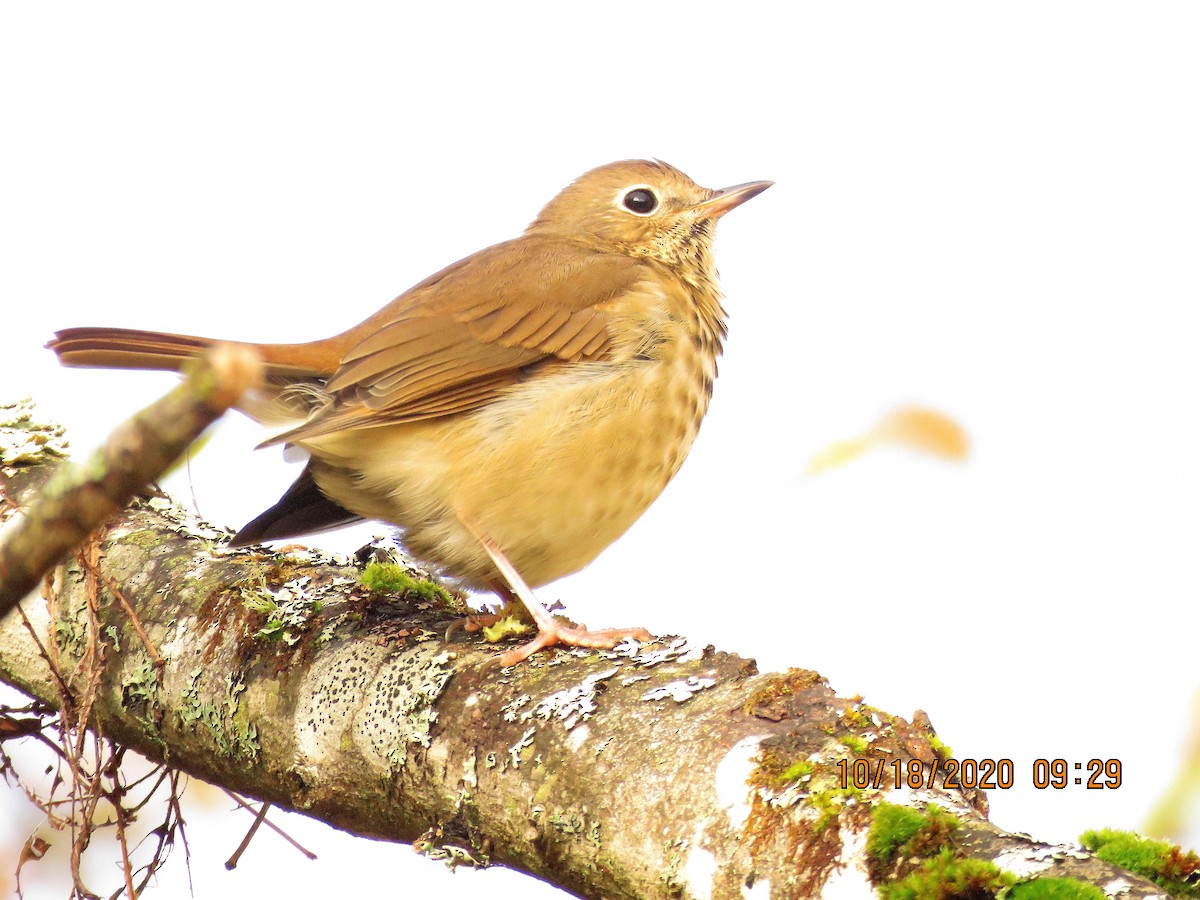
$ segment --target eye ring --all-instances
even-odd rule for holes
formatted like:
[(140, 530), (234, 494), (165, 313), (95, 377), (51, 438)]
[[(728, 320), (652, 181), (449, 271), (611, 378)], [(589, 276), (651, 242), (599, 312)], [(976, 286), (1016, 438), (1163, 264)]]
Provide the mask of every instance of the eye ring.
[(622, 198), (622, 206), (629, 211), (640, 216), (647, 216), (653, 213), (659, 206), (659, 199), (653, 190), (647, 187), (636, 187), (627, 191)]

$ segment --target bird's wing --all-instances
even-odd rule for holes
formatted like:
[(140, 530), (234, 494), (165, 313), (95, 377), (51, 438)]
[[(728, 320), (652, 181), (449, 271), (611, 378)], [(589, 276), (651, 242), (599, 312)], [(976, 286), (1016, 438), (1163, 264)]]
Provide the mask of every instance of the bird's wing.
[(460, 413), (484, 405), (506, 387), (526, 378), (539, 363), (556, 360), (566, 362), (603, 359), (612, 347), (612, 301), (631, 290), (647, 273), (642, 262), (562, 238), (529, 236), (486, 249), (424, 280), (366, 322), (326, 387), (333, 401), (305, 424), (267, 443), (301, 440), (343, 430), (387, 425)]

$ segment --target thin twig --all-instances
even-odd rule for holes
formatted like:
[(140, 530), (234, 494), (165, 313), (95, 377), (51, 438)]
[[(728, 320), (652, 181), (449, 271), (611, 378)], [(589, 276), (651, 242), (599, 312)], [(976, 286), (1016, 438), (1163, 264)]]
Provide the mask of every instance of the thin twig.
[[(316, 860), (318, 856), (307, 849), (279, 827), (270, 821), (266, 819), (265, 824), (310, 860)], [(251, 805), (231, 791), (223, 788), (224, 792), (242, 808), (252, 813), (256, 812)]]
[(241, 856), (248, 847), (255, 834), (263, 822), (270, 807), (270, 803), (263, 801), (250, 828), (237, 848), (224, 865), (227, 870), (235, 869)]
[(125, 888), (128, 893), (130, 900), (137, 900), (138, 894), (133, 885), (133, 872), (128, 850), (125, 829), (125, 814), (119, 796), (112, 800), (115, 809), (117, 834), (122, 856), (122, 865), (125, 881)]
[(89, 573), (99, 579), (120, 604), (125, 611), (130, 622), (139, 636), (158, 673), (161, 683), (162, 671), (165, 666), (165, 661), (158, 653), (145, 631), (135, 611), (123, 593), (117, 586), (98, 566), (94, 566), (84, 558), (81, 552), (77, 551), (75, 555), (82, 566), (88, 569)]

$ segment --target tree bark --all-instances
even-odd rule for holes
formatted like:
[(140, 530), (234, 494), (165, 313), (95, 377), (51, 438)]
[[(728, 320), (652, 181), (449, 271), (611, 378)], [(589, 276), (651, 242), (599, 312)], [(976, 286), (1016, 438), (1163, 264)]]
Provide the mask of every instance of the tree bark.
[[(887, 783), (913, 759), (926, 774), (938, 763), (940, 745), (923, 715), (910, 722), (836, 694), (816, 672), (758, 673), (754, 661), (671, 637), (611, 651), (552, 650), (506, 670), (489, 664), (500, 648), (473, 634), (445, 640), (446, 626), (463, 612), (427, 590), (381, 595), (362, 585), (360, 564), (307, 550), (228, 549), (228, 535), (161, 499), (137, 500), (98, 535), (102, 576), (97, 597), (104, 667), (90, 720), (127, 747), (227, 788), (311, 815), (353, 833), (422, 844), (432, 855), (512, 866), (587, 898), (874, 896), (875, 886), (901, 876), (912, 861), (871, 858), (866, 838), (879, 802), (947, 809), (959, 822), (952, 841), (957, 854), (991, 861), (1021, 876), (1070, 876), (1103, 886), (1121, 882), (1128, 898), (1162, 896), (1162, 889), (1079, 850), (1002, 832), (989, 823), (982, 791), (946, 788), (944, 772), (915, 789)], [(74, 561), (54, 567), (41, 593), (24, 599), (23, 610), (43, 646), (53, 641), (64, 666), (77, 665), (85, 638), (87, 595), (96, 585)], [(0, 679), (52, 704), (59, 698), (54, 673), (23, 620), (14, 613), (0, 622)], [(0, 516), (10, 518), (43, 487), (52, 468), (34, 455), (22, 465), (0, 465)], [(130, 603), (165, 663), (160, 678), (115, 593)], [(864, 789), (842, 781), (853, 759), (865, 759), (883, 779)]]

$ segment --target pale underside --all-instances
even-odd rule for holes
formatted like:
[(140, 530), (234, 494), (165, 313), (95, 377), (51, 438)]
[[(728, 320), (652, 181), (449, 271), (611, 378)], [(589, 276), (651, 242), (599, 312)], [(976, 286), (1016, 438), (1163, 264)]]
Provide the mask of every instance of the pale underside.
[(501, 388), (486, 405), (454, 415), (304, 436), (302, 426), (291, 440), (313, 453), (312, 474), (324, 494), (358, 515), (399, 524), (409, 552), (473, 588), (495, 588), (498, 573), (476, 536), (486, 534), (533, 587), (581, 569), (631, 526), (663, 489), (688, 453), (708, 405), (720, 338), (692, 305), (690, 292), (641, 284), (626, 294), (608, 318), (609, 347), (603, 360), (544, 365), (525, 379)]

